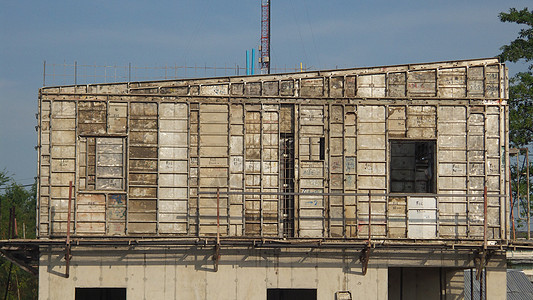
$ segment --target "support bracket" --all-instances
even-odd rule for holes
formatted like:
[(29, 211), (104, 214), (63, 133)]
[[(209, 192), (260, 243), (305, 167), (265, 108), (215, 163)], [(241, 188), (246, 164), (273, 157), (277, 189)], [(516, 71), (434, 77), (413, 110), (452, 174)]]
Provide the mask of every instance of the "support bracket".
[(65, 278), (69, 278), (70, 261), (72, 257), (71, 252), (71, 244), (69, 243), (68, 242), (65, 248), (65, 257), (66, 267), (65, 274)]
[(476, 250), (474, 253), (474, 263), (476, 271), (476, 280), (480, 281), (482, 271), (485, 268), (493, 253), (493, 251), (483, 248), (480, 250)]
[(218, 241), (215, 246), (213, 258), (212, 258), (214, 262), (214, 271), (217, 272), (218, 270), (219, 263), (220, 257), (220, 244)]
[(367, 243), (361, 252), (359, 259), (362, 265), (362, 274), (365, 275), (366, 275), (368, 267), (369, 258), (370, 258), (371, 247), (371, 243)]

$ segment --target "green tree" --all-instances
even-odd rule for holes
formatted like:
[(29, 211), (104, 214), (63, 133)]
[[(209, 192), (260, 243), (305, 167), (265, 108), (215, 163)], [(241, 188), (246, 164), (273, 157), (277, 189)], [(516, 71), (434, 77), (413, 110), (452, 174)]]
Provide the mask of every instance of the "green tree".
[[(36, 186), (34, 183), (29, 190), (18, 184), (13, 181), (6, 171), (0, 171), (0, 239), (5, 239), (10, 238), (8, 231), (10, 215), (10, 209), (14, 208), (17, 227), (18, 237), (35, 238), (36, 232), (35, 228), (36, 222)], [(9, 282), (8, 299), (37, 299), (38, 291), (38, 281), (37, 277), (21, 269), (5, 259), (0, 259), (0, 297), (4, 297), (11, 268), (11, 276)]]
[(517, 73), (511, 80), (509, 105), (510, 109), (510, 139), (513, 147), (520, 147), (531, 144), (533, 137), (533, 73), (532, 75), (533, 64), (529, 63), (533, 60), (533, 11), (529, 11), (527, 7), (519, 11), (512, 7), (508, 13), (500, 13), (499, 17), (502, 22), (510, 22), (526, 26), (519, 31), (518, 37), (507, 45), (502, 46), (500, 56), (503, 61), (517, 62), (524, 61), (529, 64), (528, 69), (530, 71)]
[[(525, 26), (518, 32), (518, 37), (507, 45), (502, 46), (500, 57), (503, 61), (507, 61), (516, 63), (521, 62), (528, 64), (528, 71), (518, 73), (510, 79), (509, 100), (509, 128), (510, 142), (512, 147), (520, 148), (533, 145), (533, 83), (532, 65), (533, 57), (533, 10), (530, 11), (526, 8), (519, 10), (511, 8), (508, 13), (500, 13), (499, 17), (502, 22), (509, 22)], [(522, 160), (517, 168), (515, 164), (511, 171), (511, 175), (513, 187), (513, 196), (516, 200), (517, 192), (518, 174), (520, 174), (520, 195), (527, 195), (527, 179), (525, 175), (528, 167), (530, 172), (530, 198), (533, 197), (532, 179), (533, 173), (533, 168), (524, 164)], [(526, 208), (521, 211), (526, 213)]]

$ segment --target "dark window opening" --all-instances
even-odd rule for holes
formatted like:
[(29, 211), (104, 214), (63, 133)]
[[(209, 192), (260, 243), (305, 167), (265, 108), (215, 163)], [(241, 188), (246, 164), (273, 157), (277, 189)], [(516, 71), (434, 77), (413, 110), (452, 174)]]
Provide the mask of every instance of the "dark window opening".
[(126, 288), (75, 288), (75, 300), (126, 300)]
[(325, 138), (323, 137), (322, 136), (319, 140), (319, 159), (321, 160), (325, 160)]
[(317, 289), (267, 289), (267, 300), (317, 300)]
[[(281, 145), (280, 174), (282, 193), (294, 193), (294, 135), (291, 133), (281, 133), (280, 139)], [(282, 194), (281, 197), (282, 220), (283, 237), (294, 237), (294, 195), (290, 194)]]
[(391, 154), (390, 165), (390, 192), (395, 193), (436, 193), (436, 183), (434, 171), (435, 161), (435, 141), (416, 141), (392, 140), (390, 143)]

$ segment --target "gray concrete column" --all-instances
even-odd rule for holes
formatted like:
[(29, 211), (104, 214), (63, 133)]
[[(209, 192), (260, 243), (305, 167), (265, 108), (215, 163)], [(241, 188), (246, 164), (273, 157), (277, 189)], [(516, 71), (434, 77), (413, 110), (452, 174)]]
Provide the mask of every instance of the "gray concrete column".
[(507, 272), (506, 265), (495, 267), (486, 267), (486, 300), (503, 300), (507, 299), (507, 278), (506, 280)]

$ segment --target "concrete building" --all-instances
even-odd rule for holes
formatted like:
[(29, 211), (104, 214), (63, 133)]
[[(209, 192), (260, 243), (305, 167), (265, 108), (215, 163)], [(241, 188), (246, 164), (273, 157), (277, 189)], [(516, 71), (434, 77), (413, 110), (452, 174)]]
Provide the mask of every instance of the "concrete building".
[(284, 74), (49, 87), (39, 90), (39, 183), (38, 187), (39, 299), (239, 299), (462, 299), (464, 295), (464, 268), (485, 269), (487, 299), (506, 299), (506, 251), (508, 244), (508, 81), (506, 66), (493, 58), (484, 59)]

